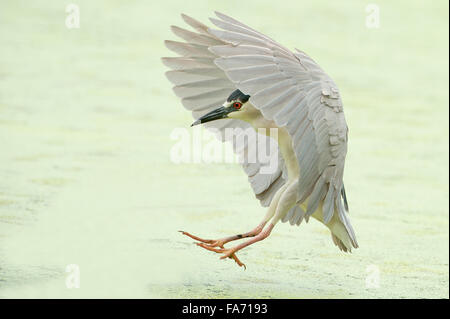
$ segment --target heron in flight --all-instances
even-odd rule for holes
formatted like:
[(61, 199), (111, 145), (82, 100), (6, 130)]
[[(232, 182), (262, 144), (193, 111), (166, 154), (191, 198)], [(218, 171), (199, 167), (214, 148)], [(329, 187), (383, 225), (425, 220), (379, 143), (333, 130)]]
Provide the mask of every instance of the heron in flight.
[[(337, 247), (347, 253), (358, 246), (348, 215), (348, 207), (343, 181), (344, 164), (347, 151), (348, 130), (344, 115), (342, 101), (336, 84), (313, 59), (300, 50), (291, 51), (269, 37), (226, 15), (216, 12), (217, 18), (209, 19), (219, 29), (211, 28), (182, 13), (183, 20), (191, 27), (192, 31), (172, 26), (173, 33), (185, 42), (165, 40), (165, 45), (180, 56), (163, 58), (163, 63), (171, 69), (165, 75), (175, 85), (173, 89), (185, 108), (191, 111), (196, 120), (192, 125), (202, 124), (222, 132), (228, 128), (274, 128), (278, 130), (277, 146), (271, 149), (271, 155), (279, 158), (278, 167), (270, 173), (263, 172), (263, 163), (244, 161), (242, 165), (256, 196), (264, 207), (268, 207), (267, 212), (261, 222), (249, 232), (218, 239), (204, 239), (183, 231), (181, 232), (197, 241), (197, 245), (211, 251), (222, 254), (221, 258), (232, 258), (240, 266), (245, 266), (237, 257), (236, 252), (268, 237), (276, 224), (280, 221), (298, 225), (311, 216), (330, 228), (332, 240)], [(245, 154), (252, 146), (249, 140), (245, 145), (233, 147), (237, 153)], [(227, 249), (224, 245), (232, 241), (247, 239), (240, 244)], [(270, 139), (268, 134), (263, 137)]]

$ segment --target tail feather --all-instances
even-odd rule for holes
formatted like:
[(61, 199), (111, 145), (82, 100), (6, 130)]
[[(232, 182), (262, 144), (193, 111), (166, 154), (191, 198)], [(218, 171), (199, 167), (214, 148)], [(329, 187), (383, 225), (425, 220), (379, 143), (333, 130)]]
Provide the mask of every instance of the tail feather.
[(337, 211), (335, 211), (335, 215), (337, 214), (339, 218), (340, 223), (341, 222), (345, 229), (349, 239), (350, 239), (351, 244), (354, 248), (358, 248), (358, 245), (354, 231), (347, 214), (346, 213), (341, 200), (338, 196), (335, 201), (336, 205)]
[[(333, 214), (331, 219), (327, 222), (324, 221), (323, 207), (323, 203), (320, 203), (319, 207), (311, 216), (326, 225), (330, 229), (333, 242), (341, 251), (347, 252), (351, 252), (352, 248), (359, 248), (356, 237), (343, 203), (342, 202), (339, 192), (335, 198), (335, 205)], [(306, 212), (306, 202), (301, 205), (296, 205), (290, 209), (288, 213), (283, 217), (282, 222), (286, 222), (289, 221), (291, 225), (300, 225), (300, 224), (304, 218), (307, 222), (309, 216)]]
[(332, 239), (335, 245), (338, 246), (338, 247), (341, 251), (348, 252), (348, 250), (344, 243), (335, 235), (332, 232), (331, 236), (332, 234)]
[(332, 240), (342, 251), (347, 252), (351, 252), (351, 248), (359, 248), (356, 238), (355, 234), (348, 218), (345, 214), (340, 214), (336, 211), (330, 223), (326, 225), (329, 227), (332, 234)]

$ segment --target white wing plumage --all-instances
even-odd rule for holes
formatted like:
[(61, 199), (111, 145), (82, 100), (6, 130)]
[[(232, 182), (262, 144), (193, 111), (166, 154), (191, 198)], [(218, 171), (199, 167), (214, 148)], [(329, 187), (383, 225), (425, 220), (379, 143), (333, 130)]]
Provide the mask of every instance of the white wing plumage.
[[(190, 31), (174, 26), (172, 28), (173, 33), (186, 42), (170, 41), (165, 41), (166, 47), (180, 56), (162, 58), (164, 64), (173, 70), (166, 72), (167, 78), (175, 85), (173, 89), (176, 95), (181, 98), (183, 106), (190, 111), (195, 119), (220, 106), (237, 87), (227, 76), (224, 71), (217, 67), (214, 61), (218, 56), (208, 50), (213, 46), (228, 44), (210, 33), (207, 26), (186, 15), (182, 15), (183, 20), (197, 32)], [(247, 139), (242, 139), (237, 136), (232, 141), (234, 150), (243, 161), (242, 166), (247, 175), (252, 188), (256, 196), (260, 201), (262, 206), (268, 206), (276, 192), (285, 182), (286, 173), (284, 163), (277, 146), (272, 143), (268, 158), (278, 156), (278, 168), (271, 174), (261, 173), (261, 168), (269, 164), (258, 161), (249, 163), (247, 154), (255, 151), (251, 148), (256, 147), (256, 143)], [(253, 130), (248, 123), (239, 120), (225, 119), (207, 123), (204, 123), (205, 127), (219, 131), (217, 137), (224, 142), (228, 136), (224, 133), (226, 128), (241, 128), (244, 135), (247, 129)], [(267, 139), (265, 135), (258, 134), (257, 139)]]

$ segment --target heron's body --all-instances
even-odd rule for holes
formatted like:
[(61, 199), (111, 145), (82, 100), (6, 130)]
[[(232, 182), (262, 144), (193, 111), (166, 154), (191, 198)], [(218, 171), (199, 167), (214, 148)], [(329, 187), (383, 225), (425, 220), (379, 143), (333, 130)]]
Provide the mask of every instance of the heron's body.
[[(293, 207), (298, 199), (296, 190), (297, 182), (300, 178), (300, 172), (298, 162), (292, 144), (292, 140), (287, 130), (283, 127), (278, 127), (274, 121), (266, 119), (261, 112), (250, 104), (246, 108), (245, 112), (240, 112), (229, 118), (234, 118), (242, 120), (249, 123), (256, 131), (261, 128), (265, 129), (263, 131), (269, 134), (271, 128), (278, 128), (277, 142), (284, 161), (286, 165), (288, 178), (285, 187), (280, 188), (275, 195), (275, 200), (271, 201), (271, 206), (265, 220), (272, 218), (272, 224), (276, 224), (280, 220), (284, 219), (292, 205)], [(328, 223), (324, 223), (336, 238), (332, 238), (342, 249), (346, 249), (352, 247), (351, 240), (341, 221), (334, 215)], [(321, 203), (315, 212), (311, 216), (323, 224), (323, 216), (322, 205)], [(285, 202), (283, 207), (276, 211), (280, 198), (284, 195)], [(307, 206), (308, 200), (299, 206), (306, 212)]]
[[(276, 169), (266, 173), (263, 161), (250, 162), (247, 158), (242, 164), (255, 194), (263, 206), (268, 206), (267, 213), (259, 225), (250, 232), (217, 240), (205, 240), (187, 233), (183, 233), (199, 241), (202, 248), (225, 254), (222, 258), (229, 257), (241, 265), (235, 254), (238, 250), (266, 238), (278, 221), (289, 222), (293, 225), (298, 225), (311, 216), (326, 225), (331, 230), (333, 242), (343, 251), (350, 251), (352, 247), (358, 247), (354, 233), (346, 212), (347, 204), (343, 182), (344, 163), (347, 150), (347, 129), (340, 95), (335, 83), (309, 56), (298, 50), (295, 54), (273, 40), (240, 22), (220, 13), (216, 13), (221, 20), (211, 19), (214, 24), (225, 30), (215, 30), (183, 14), (183, 18), (196, 32), (172, 27), (173, 32), (187, 42), (166, 41), (167, 47), (182, 56), (171, 58), (163, 58), (163, 62), (173, 70), (166, 73), (169, 80), (175, 84), (174, 90), (186, 108), (193, 111), (196, 120), (193, 125), (202, 124), (220, 131), (222, 140), (227, 138), (222, 134), (225, 128), (241, 128), (267, 129), (277, 129), (277, 146), (269, 150), (271, 158), (279, 158)], [(241, 155), (248, 155), (254, 147), (255, 139), (241, 144), (233, 140), (235, 151)], [(222, 246), (231, 241), (247, 237), (253, 238), (231, 249), (226, 249)]]
[(278, 138), (277, 143), (287, 168), (288, 176), (289, 180), (295, 180), (299, 178), (299, 169), (298, 162), (292, 147), (292, 140), (289, 134), (285, 128), (277, 126), (275, 122), (264, 117), (261, 112), (248, 102), (249, 103), (243, 111), (235, 114), (232, 114), (228, 117), (242, 120), (250, 124), (251, 127), (258, 131), (258, 129), (263, 128), (265, 133), (270, 137), (269, 133), (271, 128), (277, 128), (278, 132), (277, 136)]

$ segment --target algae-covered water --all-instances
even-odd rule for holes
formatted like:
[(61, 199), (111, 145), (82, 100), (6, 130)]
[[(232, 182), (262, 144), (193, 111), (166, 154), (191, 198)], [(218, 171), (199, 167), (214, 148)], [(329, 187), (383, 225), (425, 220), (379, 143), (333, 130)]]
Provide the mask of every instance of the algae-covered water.
[[(448, 1), (376, 1), (380, 17), (378, 28), (366, 27), (366, 2), (362, 1), (167, 1), (75, 1), (80, 10), (80, 29), (66, 28), (66, 3), (51, 1), (1, 1), (0, 13), (0, 298), (56, 297), (215, 298), (449, 298), (448, 61)], [(246, 272), (229, 260), (219, 260), (219, 255), (202, 250), (177, 232), (181, 229), (207, 237), (221, 237), (249, 230), (258, 223), (266, 211), (257, 203), (239, 164), (174, 164), (170, 159), (173, 128), (188, 127), (192, 119), (172, 92), (159, 57), (170, 54), (163, 44), (163, 39), (175, 39), (168, 29), (171, 24), (182, 25), (181, 11), (204, 21), (216, 10), (235, 16), (291, 48), (297, 47), (311, 55), (339, 84), (350, 130), (345, 179), (351, 218), (361, 248), (345, 255), (334, 246), (327, 229), (314, 220), (297, 228), (280, 223), (268, 239), (244, 250), (238, 255), (247, 265)]]

